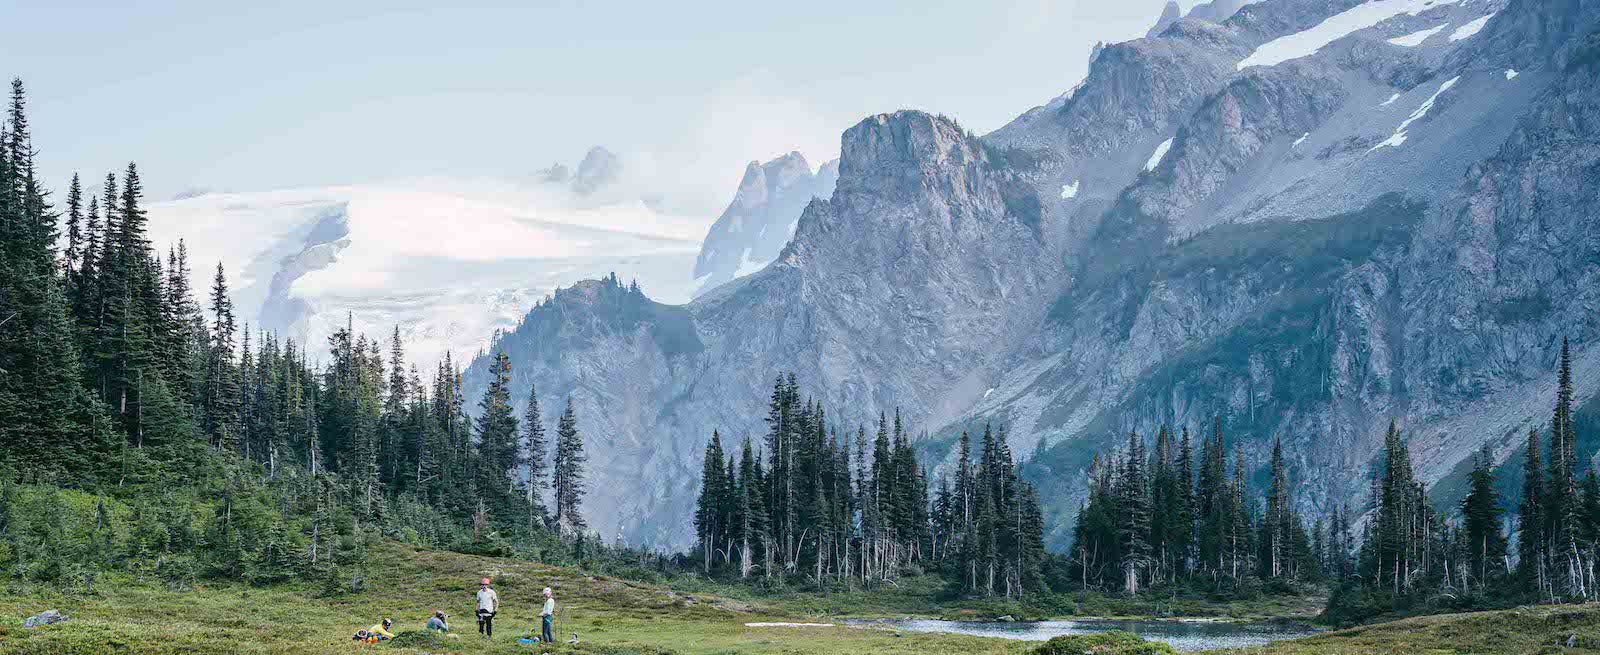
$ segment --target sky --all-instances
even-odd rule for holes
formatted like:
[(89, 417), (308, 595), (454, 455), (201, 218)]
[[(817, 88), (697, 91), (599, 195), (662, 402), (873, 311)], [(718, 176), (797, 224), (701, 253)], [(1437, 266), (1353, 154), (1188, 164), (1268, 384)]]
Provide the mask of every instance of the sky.
[(1065, 91), (1084, 76), (1092, 44), (1137, 38), (1153, 23), (1164, 0), (994, 0), (983, 2), (574, 2), (470, 3), (278, 2), (116, 2), (0, 1), (0, 24), (12, 26), (0, 43), (0, 74), (24, 78), (40, 165), (49, 187), (62, 191), (74, 170), (93, 180), (137, 160), (150, 199), (164, 199), (192, 189), (247, 191), (386, 181), (427, 176), (518, 179), (559, 161), (573, 168), (591, 146), (603, 145), (668, 183), (687, 206), (714, 216), (729, 199), (747, 162), (799, 149), (815, 165), (837, 156), (841, 132), (870, 114), (907, 108), (944, 113), (982, 134)]

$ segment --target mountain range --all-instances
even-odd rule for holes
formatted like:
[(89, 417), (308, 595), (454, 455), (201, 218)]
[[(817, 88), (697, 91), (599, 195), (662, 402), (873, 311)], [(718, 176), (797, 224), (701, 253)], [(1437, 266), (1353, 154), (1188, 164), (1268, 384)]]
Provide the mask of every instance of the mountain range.
[[(594, 486), (590, 497), (597, 527), (635, 542), (686, 545), (702, 445), (712, 432), (760, 438), (773, 375), (792, 370), (847, 428), (898, 410), (923, 435), (918, 446), (939, 464), (961, 431), (1000, 425), (1046, 499), (1051, 545), (1067, 543), (1090, 454), (1163, 423), (1208, 431), (1216, 420), (1259, 472), (1269, 438), (1284, 439), (1301, 510), (1313, 515), (1364, 498), (1375, 452), (1391, 419), (1401, 424), (1423, 480), (1446, 483), (1481, 444), (1503, 461), (1518, 456), (1518, 435), (1548, 419), (1559, 340), (1573, 338), (1581, 398), (1593, 397), (1600, 371), (1594, 318), (1600, 305), (1600, 231), (1593, 230), (1600, 176), (1600, 7), (1584, 0), (1273, 0), (1179, 17), (1145, 38), (1097, 47), (1086, 80), (981, 138), (942, 116), (908, 110), (869, 117), (843, 133), (834, 193), (807, 203), (782, 250), (761, 270), (703, 291), (688, 305), (665, 305), (611, 280), (585, 282), (556, 292), (492, 345), (512, 356), (517, 399), (534, 383), (546, 399), (573, 399), (591, 448), (594, 480), (630, 480)], [(482, 392), (486, 368), (480, 359), (466, 373), (469, 397)], [(740, 189), (760, 189), (766, 167), (752, 167)], [(726, 248), (708, 238), (701, 262)]]

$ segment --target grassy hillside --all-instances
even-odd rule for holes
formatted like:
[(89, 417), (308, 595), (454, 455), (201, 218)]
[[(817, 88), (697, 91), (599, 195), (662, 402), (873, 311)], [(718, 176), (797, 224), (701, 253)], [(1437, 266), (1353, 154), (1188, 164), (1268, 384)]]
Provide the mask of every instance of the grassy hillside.
[[(175, 590), (158, 581), (121, 577), (102, 579), (91, 594), (11, 585), (0, 596), (0, 652), (23, 655), (96, 653), (174, 654), (185, 653), (517, 653), (704, 654), (961, 653), (1028, 654), (1038, 644), (948, 635), (913, 634), (854, 627), (746, 627), (750, 622), (824, 622), (829, 615), (988, 614), (987, 609), (941, 610), (930, 604), (915, 612), (923, 592), (909, 589), (902, 595), (804, 594), (748, 599), (681, 591), (514, 560), (418, 549), (392, 542), (374, 549), (364, 592), (327, 594), (316, 585), (283, 585), (265, 588), (230, 583)], [(1355, 655), (1397, 653), (1600, 653), (1600, 606), (1572, 606), (1422, 617), (1334, 632), (1259, 648), (1224, 651), (1227, 655)], [(562, 602), (560, 629), (564, 639), (576, 630), (582, 643), (550, 649), (515, 643), (515, 638), (536, 625), (538, 589), (553, 586)], [(475, 579), (494, 576), (505, 606), (497, 624), (497, 639), (486, 643), (477, 638), (470, 614)], [(367, 647), (352, 643), (349, 635), (385, 616), (395, 619), (398, 642)], [(422, 623), (435, 607), (450, 612), (459, 639), (442, 639), (420, 633)], [(67, 623), (30, 630), (21, 629), (22, 618), (46, 609), (58, 609), (72, 617)], [(1574, 634), (1579, 648), (1557, 648)]]
[[(812, 621), (816, 619), (714, 596), (682, 593), (617, 579), (579, 575), (572, 570), (510, 560), (425, 550), (389, 543), (374, 550), (363, 593), (328, 596), (314, 586), (291, 585), (261, 588), (235, 584), (205, 584), (186, 591), (172, 591), (157, 581), (141, 582), (126, 578), (102, 579), (95, 592), (66, 594), (35, 588), (10, 588), (0, 595), (0, 652), (22, 654), (131, 653), (147, 654), (231, 653), (518, 653), (541, 652), (622, 653), (1023, 653), (1027, 645), (999, 640), (937, 635), (900, 635), (882, 630), (840, 627), (822, 628), (745, 627), (746, 622)], [(359, 646), (349, 640), (354, 631), (387, 616), (395, 620), (398, 633), (419, 631), (434, 607), (448, 611), (460, 639), (422, 639), (407, 645)], [(560, 627), (563, 640), (576, 630), (582, 643), (550, 651), (514, 642), (519, 634), (535, 626), (540, 587), (553, 586), (562, 604)], [(475, 581), (485, 575), (493, 577), (504, 604), (493, 643), (479, 640), (470, 613)], [(29, 630), (21, 629), (22, 619), (45, 609), (58, 609), (72, 617), (67, 623)]]
[[(1600, 605), (1525, 608), (1498, 611), (1425, 616), (1325, 633), (1311, 637), (1254, 648), (1213, 651), (1213, 655), (1384, 655), (1402, 653), (1413, 655), (1503, 654), (1510, 655), (1600, 653)], [(1574, 637), (1575, 648), (1564, 648), (1569, 637)]]

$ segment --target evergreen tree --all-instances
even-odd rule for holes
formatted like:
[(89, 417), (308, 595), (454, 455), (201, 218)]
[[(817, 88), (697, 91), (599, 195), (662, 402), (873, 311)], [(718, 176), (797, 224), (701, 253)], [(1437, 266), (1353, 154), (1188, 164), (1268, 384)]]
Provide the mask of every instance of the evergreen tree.
[(477, 420), (478, 448), (476, 488), (480, 505), (487, 508), (493, 517), (503, 520), (510, 516), (513, 502), (511, 478), (516, 466), (519, 427), (511, 402), (510, 388), (512, 371), (509, 356), (500, 351), (491, 362), (490, 383), (480, 404), (480, 414)]
[(239, 388), (235, 359), (235, 319), (223, 265), (219, 261), (214, 278), (211, 296), (212, 323), (204, 405), (205, 430), (212, 446), (229, 449), (237, 448), (241, 430), (239, 416)]
[(719, 543), (725, 551), (727, 547), (722, 538), (725, 530), (722, 512), (728, 492), (729, 485), (723, 464), (724, 456), (719, 433), (715, 429), (704, 453), (701, 490), (698, 497), (694, 519), (698, 544), (704, 569), (709, 574), (718, 554)]
[(569, 397), (566, 409), (558, 421), (552, 485), (555, 499), (555, 522), (562, 535), (578, 536), (586, 530), (587, 524), (581, 513), (581, 502), (585, 487), (585, 463), (587, 459), (584, 453), (582, 439), (578, 431), (576, 414), (573, 402)]
[(549, 445), (543, 423), (536, 387), (530, 384), (528, 401), (523, 419), (525, 428), (524, 449), (518, 463), (526, 468), (527, 474), (523, 490), (529, 514), (530, 529), (537, 525), (542, 526), (548, 522), (547, 510), (544, 504), (542, 493), (549, 470)]
[(1281, 439), (1274, 437), (1270, 462), (1271, 481), (1262, 533), (1263, 551), (1263, 577), (1277, 578), (1283, 575), (1290, 556), (1289, 543), (1294, 524), (1292, 509), (1289, 504), (1287, 471), (1283, 460)]
[(104, 463), (107, 446), (105, 427), (100, 421), (101, 411), (79, 387), (80, 363), (68, 303), (53, 251), (56, 218), (34, 176), (34, 155), (25, 109), (25, 95), (21, 81), (15, 79), (0, 148), (0, 444), (0, 463), (45, 479), (77, 473), (83, 483)]
[(1120, 510), (1119, 541), (1124, 592), (1130, 594), (1137, 594), (1140, 588), (1143, 571), (1147, 564), (1149, 556), (1150, 504), (1149, 489), (1144, 469), (1144, 452), (1142, 438), (1135, 432), (1130, 432), (1119, 482), (1121, 492), (1119, 500)]
[(1473, 469), (1469, 477), (1469, 491), (1461, 505), (1465, 551), (1471, 575), (1475, 577), (1480, 588), (1485, 587), (1494, 579), (1504, 573), (1506, 546), (1501, 530), (1501, 510), (1494, 480), (1492, 455), (1487, 444), (1474, 455)]

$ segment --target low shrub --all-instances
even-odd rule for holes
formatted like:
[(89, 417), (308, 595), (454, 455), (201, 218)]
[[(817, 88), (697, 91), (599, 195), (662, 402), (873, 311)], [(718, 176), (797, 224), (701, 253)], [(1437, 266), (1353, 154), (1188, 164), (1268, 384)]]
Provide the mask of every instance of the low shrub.
[(1122, 631), (1109, 631), (1093, 634), (1060, 636), (1052, 638), (1034, 649), (1032, 655), (1176, 655), (1176, 651), (1169, 645), (1163, 642), (1146, 641), (1137, 635)]

